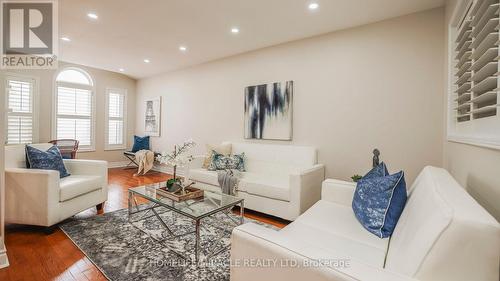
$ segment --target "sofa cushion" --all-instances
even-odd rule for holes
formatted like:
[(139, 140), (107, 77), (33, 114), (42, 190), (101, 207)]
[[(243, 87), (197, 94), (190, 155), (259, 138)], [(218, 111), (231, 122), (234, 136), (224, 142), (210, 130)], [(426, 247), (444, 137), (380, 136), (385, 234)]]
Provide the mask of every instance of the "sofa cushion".
[(304, 169), (310, 168), (317, 163), (317, 158), (316, 149), (313, 147), (289, 145), (266, 144), (256, 143), (232, 143), (232, 154), (239, 154), (244, 152), (246, 157), (246, 171), (261, 174), (280, 174), (287, 175), (299, 172)]
[[(243, 172), (239, 184), (238, 191), (269, 198), (286, 201), (290, 201), (289, 179), (285, 176), (261, 174)], [(189, 178), (195, 181), (212, 185), (219, 186), (218, 180), (217, 171), (209, 171), (205, 169), (192, 169), (191, 168)]]
[(207, 169), (199, 168), (197, 169), (190, 169), (189, 172), (189, 178), (194, 181), (212, 185), (219, 186), (217, 172), (215, 171), (208, 171)]
[(388, 244), (388, 239), (379, 239), (369, 233), (360, 226), (349, 207), (321, 200), (293, 222), (280, 231), (288, 237), (297, 239), (303, 243), (323, 250), (331, 255), (323, 258), (356, 260), (379, 268), (383, 267)]
[(251, 173), (243, 173), (243, 176), (239, 183), (238, 190), (244, 192), (255, 195), (269, 198), (274, 199), (286, 201), (290, 201), (290, 197), (289, 178), (285, 176), (279, 175), (272, 175)]
[(71, 176), (64, 178), (60, 180), (60, 202), (63, 202), (93, 191), (101, 189), (102, 180), (102, 176), (78, 175), (71, 175)]
[(324, 200), (320, 200), (295, 220), (293, 223), (299, 223), (339, 236), (345, 237), (358, 242), (381, 250), (385, 252), (387, 249), (389, 239), (381, 239), (366, 231), (363, 227), (357, 220), (350, 206), (348, 206)]

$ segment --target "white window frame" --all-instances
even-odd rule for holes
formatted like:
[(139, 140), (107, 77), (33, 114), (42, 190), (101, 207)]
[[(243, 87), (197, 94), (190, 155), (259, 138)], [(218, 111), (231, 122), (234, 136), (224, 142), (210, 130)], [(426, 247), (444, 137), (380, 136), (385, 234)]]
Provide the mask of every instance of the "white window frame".
[[(116, 88), (106, 88), (105, 113), (105, 150), (123, 150), (127, 148), (127, 114), (128, 98), (128, 94), (126, 89)], [(123, 138), (123, 143), (119, 145), (115, 145), (109, 144), (109, 122), (111, 118), (109, 116), (109, 93), (118, 93), (124, 95), (123, 106), (123, 119), (122, 117), (123, 125), (123, 130), (122, 134)], [(122, 120), (118, 119), (112, 118), (116, 120)]]
[[(79, 145), (78, 152), (95, 152), (95, 139), (96, 117), (96, 97), (95, 93), (96, 85), (90, 74), (86, 71), (80, 68), (76, 67), (66, 67), (57, 71), (54, 77), (53, 101), (52, 130), (52, 139), (57, 139), (57, 119), (58, 115), (57, 111), (58, 101), (57, 99), (58, 95), (58, 88), (59, 86), (71, 88), (83, 89), (90, 90), (91, 94), (91, 103), (92, 101), (91, 110), (91, 133), (91, 146), (85, 146)], [(89, 80), (91, 85), (80, 84), (76, 83), (63, 82), (57, 81), (57, 78), (60, 73), (67, 70), (75, 70), (85, 75)], [(76, 118), (80, 118), (80, 116), (70, 116)]]
[[(454, 99), (453, 94), (455, 90), (455, 65), (455, 39), (458, 25), (465, 16), (470, 6), (474, 4), (477, 0), (467, 0), (465, 1), (459, 1), (453, 12), (451, 19), (448, 26), (448, 47), (447, 104), (447, 140), (449, 141), (500, 150), (500, 107), (497, 107), (497, 116), (458, 123), (456, 119), (453, 107), (454, 105)], [(500, 77), (498, 83), (500, 86)]]
[(8, 134), (7, 133), (7, 129), (9, 112), (8, 108), (9, 104), (8, 89), (8, 80), (14, 80), (33, 83), (32, 102), (31, 114), (33, 119), (32, 122), (32, 139), (33, 143), (39, 142), (39, 84), (39, 77), (20, 74), (14, 73), (6, 73), (4, 77), (5, 95), (4, 121), (5, 125), (5, 137), (4, 141), (5, 145), (19, 145), (17, 144), (8, 144), (7, 141)]

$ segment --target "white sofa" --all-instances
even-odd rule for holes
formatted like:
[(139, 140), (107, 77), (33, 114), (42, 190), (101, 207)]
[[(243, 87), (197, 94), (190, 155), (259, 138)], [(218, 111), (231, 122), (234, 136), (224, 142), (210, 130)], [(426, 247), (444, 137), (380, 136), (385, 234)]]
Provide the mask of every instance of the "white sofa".
[[(489, 214), (443, 169), (427, 166), (421, 173), (410, 190), (409, 198), (391, 239), (380, 239), (367, 231), (358, 223), (352, 211), (351, 204), (356, 184), (335, 180), (326, 180), (323, 184), (322, 199), (292, 223), (281, 230), (277, 231), (251, 223), (235, 228), (232, 234), (231, 257), (231, 281), (268, 280), (316, 280), (378, 280), (382, 281), (399, 280), (415, 280), (468, 281), (472, 280), (499, 281), (500, 231), (499, 223)], [(287, 261), (291, 264), (299, 266), (280, 266), (282, 261)], [(266, 261), (278, 261), (277, 265), (265, 265)], [(316, 266), (315, 261), (323, 261), (322, 266)]]
[[(64, 162), (70, 176), (60, 179), (58, 171), (34, 169), (26, 169), (24, 145), (5, 146), (5, 221), (10, 223), (34, 225), (50, 227), (63, 220), (91, 207), (95, 207), (107, 201), (107, 161), (66, 159)], [(43, 150), (50, 148), (52, 144), (32, 144), (33, 147)]]
[[(303, 146), (245, 143), (232, 143), (232, 154), (238, 154), (244, 152), (246, 157), (246, 169), (239, 183), (237, 196), (245, 199), (244, 203), (246, 208), (286, 219), (293, 220), (320, 199), (321, 184), (324, 179), (324, 165), (317, 164), (317, 153), (315, 148)], [(218, 181), (217, 172), (201, 168), (203, 159), (198, 159), (190, 166), (189, 178), (197, 182), (197, 187), (220, 192)]]

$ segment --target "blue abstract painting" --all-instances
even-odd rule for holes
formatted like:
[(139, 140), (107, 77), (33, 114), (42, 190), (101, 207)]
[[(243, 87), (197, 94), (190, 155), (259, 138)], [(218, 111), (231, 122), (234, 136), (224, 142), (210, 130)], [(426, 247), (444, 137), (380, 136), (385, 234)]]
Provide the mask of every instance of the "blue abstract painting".
[(249, 139), (288, 140), (292, 140), (292, 120), (293, 90), (293, 81), (287, 81), (246, 87), (245, 90), (244, 120), (245, 138)]

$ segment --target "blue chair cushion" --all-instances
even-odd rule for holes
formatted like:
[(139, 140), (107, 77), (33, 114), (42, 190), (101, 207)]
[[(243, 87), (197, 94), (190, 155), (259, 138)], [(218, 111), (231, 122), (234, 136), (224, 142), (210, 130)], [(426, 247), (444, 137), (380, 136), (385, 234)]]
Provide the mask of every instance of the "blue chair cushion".
[(134, 144), (132, 150), (134, 153), (141, 150), (150, 150), (150, 137), (148, 136), (141, 137), (134, 135)]
[(380, 238), (386, 238), (392, 235), (401, 214), (404, 208), (407, 198), (406, 185), (403, 171), (394, 174), (378, 177), (373, 177), (363, 178), (357, 182), (357, 184), (352, 203), (352, 207), (355, 215), (358, 220), (363, 226), (367, 230)]
[(32, 169), (57, 170), (60, 174), (60, 179), (65, 177), (70, 176), (65, 167), (62, 156), (59, 150), (56, 146), (53, 146), (46, 151), (43, 151), (28, 145), (25, 146), (27, 161), (27, 166)]

